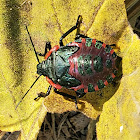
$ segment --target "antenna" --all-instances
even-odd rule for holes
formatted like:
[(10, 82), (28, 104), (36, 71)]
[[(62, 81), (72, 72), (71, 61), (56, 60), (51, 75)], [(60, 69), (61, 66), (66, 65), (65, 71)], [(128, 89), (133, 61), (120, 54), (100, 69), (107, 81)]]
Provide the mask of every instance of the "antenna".
[(17, 109), (17, 108), (24, 98), (27, 94), (37, 81), (40, 77), (42, 75), (39, 75), (35, 81), (33, 83), (26, 93), (24, 95), (17, 105), (15, 109)]
[(30, 39), (32, 45), (34, 49), (34, 50), (38, 63), (40, 63), (37, 53), (32, 40), (30, 34), (28, 30), (28, 27), (26, 25), (26, 29)]
[[(36, 79), (31, 86), (24, 95), (17, 105), (15, 109), (17, 109), (17, 108), (27, 94), (37, 81), (40, 77), (42, 75), (39, 75)], [(27, 27), (26, 25), (26, 29), (30, 39), (32, 45), (34, 49), (34, 50), (38, 63), (40, 63), (39, 59), (37, 55), (37, 53), (35, 49), (34, 45), (29, 32)]]

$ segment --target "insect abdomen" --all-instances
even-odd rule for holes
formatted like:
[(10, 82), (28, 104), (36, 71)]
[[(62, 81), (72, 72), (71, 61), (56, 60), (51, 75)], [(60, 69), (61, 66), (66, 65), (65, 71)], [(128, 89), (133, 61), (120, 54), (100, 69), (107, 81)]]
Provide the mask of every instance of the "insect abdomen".
[(94, 39), (88, 38), (84, 38), (86, 39), (77, 40), (74, 42), (68, 44), (68, 46), (79, 46), (80, 49), (75, 53), (71, 56), (69, 58), (70, 67), (69, 70), (69, 74), (73, 76), (77, 79), (81, 81), (82, 84), (76, 87), (72, 87), (75, 91), (84, 89), (84, 92), (92, 92), (100, 89), (103, 88), (110, 82), (114, 79), (116, 70), (115, 62), (116, 58), (116, 55), (113, 49), (108, 45), (100, 41), (98, 41)]

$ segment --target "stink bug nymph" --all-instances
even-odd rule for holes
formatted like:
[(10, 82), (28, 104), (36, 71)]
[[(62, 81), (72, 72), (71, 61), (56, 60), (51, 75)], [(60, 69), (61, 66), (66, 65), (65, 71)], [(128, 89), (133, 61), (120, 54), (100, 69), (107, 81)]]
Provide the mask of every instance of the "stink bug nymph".
[[(82, 97), (88, 92), (93, 92), (103, 88), (113, 81), (116, 75), (117, 69), (115, 63), (115, 62), (117, 58), (118, 57), (114, 51), (114, 50), (110, 47), (115, 45), (114, 44), (110, 45), (107, 45), (99, 40), (93, 39), (81, 34), (78, 34), (73, 42), (69, 43), (66, 45), (63, 44), (63, 39), (73, 31), (79, 27), (82, 20), (82, 19), (81, 15), (79, 15), (77, 20), (76, 25), (69, 29), (66, 33), (62, 35), (59, 42), (59, 46), (57, 45), (52, 48), (51, 47), (50, 42), (47, 42), (46, 45), (44, 54), (38, 53), (36, 51), (29, 32), (27, 26), (26, 27), (30, 40), (34, 49), (35, 54), (38, 62), (37, 69), (37, 74), (39, 74), (38, 78), (35, 81), (31, 86), (29, 90), (24, 95), (21, 100), (16, 107), (16, 108), (36, 82), (39, 78), (41, 75), (46, 76), (47, 81), (49, 82), (50, 86), (49, 86), (46, 94), (41, 92), (38, 95), (34, 100), (38, 100), (40, 97), (44, 97), (48, 96), (52, 87), (54, 88), (55, 93), (68, 97), (74, 100), (75, 102), (76, 108), (78, 108), (77, 105), (77, 98), (81, 98)], [(63, 87), (64, 87), (75, 91), (76, 95), (77, 96), (73, 96), (62, 92), (57, 91), (62, 88)], [(44, 58), (46, 59), (42, 62), (39, 61), (38, 55), (46, 57)]]

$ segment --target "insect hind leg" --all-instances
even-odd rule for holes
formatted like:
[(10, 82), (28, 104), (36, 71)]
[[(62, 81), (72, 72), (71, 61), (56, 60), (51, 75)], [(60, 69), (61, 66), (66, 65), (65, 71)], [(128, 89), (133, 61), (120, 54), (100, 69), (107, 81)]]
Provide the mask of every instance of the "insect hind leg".
[(113, 46), (116, 47), (116, 44), (112, 44), (109, 46)]
[(112, 46), (110, 47), (114, 49), (116, 48), (116, 44), (112, 44), (108, 46)]
[(84, 92), (80, 93), (76, 91), (76, 94), (78, 98), (82, 98), (86, 93)]

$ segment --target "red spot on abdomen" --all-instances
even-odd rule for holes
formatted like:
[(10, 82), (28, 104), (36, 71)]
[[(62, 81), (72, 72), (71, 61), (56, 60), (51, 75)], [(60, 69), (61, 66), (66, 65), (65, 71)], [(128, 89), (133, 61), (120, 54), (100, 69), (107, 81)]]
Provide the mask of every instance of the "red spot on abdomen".
[(96, 92), (97, 91), (99, 90), (98, 85), (97, 84), (94, 88)]
[(109, 52), (112, 54), (113, 54), (114, 50), (113, 49)]

